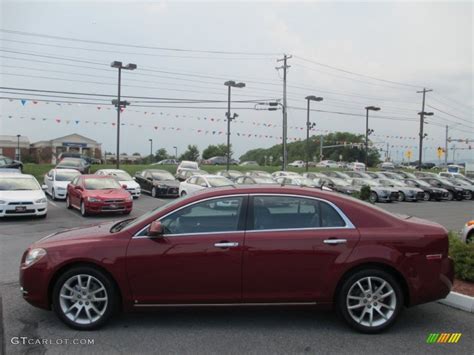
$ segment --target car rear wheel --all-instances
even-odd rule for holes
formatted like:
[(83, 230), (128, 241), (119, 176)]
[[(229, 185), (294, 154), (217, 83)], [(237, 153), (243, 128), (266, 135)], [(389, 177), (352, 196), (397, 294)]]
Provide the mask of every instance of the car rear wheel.
[(473, 199), (473, 195), (471, 191), (467, 191), (465, 194), (465, 199), (467, 200), (471, 200)]
[(66, 205), (67, 209), (71, 209), (72, 207), (70, 201), (69, 195), (67, 193), (66, 198)]
[(405, 195), (404, 193), (400, 191), (398, 197), (398, 201), (401, 202), (405, 201)]
[(448, 192), (448, 201), (453, 201), (454, 197), (454, 196), (453, 192), (449, 191)]
[(87, 217), (88, 213), (86, 209), (84, 201), (81, 201), (80, 207), (80, 211), (81, 215), (85, 217), (86, 215)]
[(369, 196), (369, 201), (372, 203), (374, 203), (378, 201), (378, 196), (376, 192), (372, 191)]
[(403, 305), (403, 294), (400, 286), (392, 275), (384, 271), (377, 269), (369, 269), (356, 272), (348, 277), (344, 282), (337, 297), (337, 303), (338, 311), (349, 325), (359, 331), (365, 333), (377, 333), (382, 331), (391, 326), (395, 321), (402, 309)]
[(117, 308), (118, 303), (117, 296), (118, 292), (112, 280), (102, 272), (92, 267), (84, 266), (75, 267), (67, 271), (59, 277), (53, 288), (53, 309), (59, 318), (67, 325), (72, 328), (80, 330), (89, 330), (96, 329), (103, 325), (111, 316)]
[(428, 192), (424, 192), (424, 195), (423, 200), (426, 201), (430, 201), (431, 197), (431, 194)]

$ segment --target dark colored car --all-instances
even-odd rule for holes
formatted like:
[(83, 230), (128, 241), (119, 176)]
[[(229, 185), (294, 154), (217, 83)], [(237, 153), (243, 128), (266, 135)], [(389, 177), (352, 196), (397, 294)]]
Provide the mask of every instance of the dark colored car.
[[(206, 165), (226, 165), (227, 163), (227, 157), (221, 156), (216, 156), (202, 161), (201, 164)], [(230, 160), (229, 163), (229, 164), (233, 164)]]
[(188, 179), (190, 177), (196, 175), (205, 175), (209, 173), (207, 171), (201, 170), (190, 169), (182, 168), (176, 175), (176, 179), (179, 181), (184, 181)]
[(74, 208), (79, 210), (82, 216), (86, 216), (92, 214), (99, 214), (115, 212), (126, 214), (130, 214), (133, 206), (133, 198), (112, 176), (86, 175), (79, 175), (73, 179), (67, 188), (66, 205), (68, 209)]
[(434, 187), (427, 182), (423, 180), (417, 179), (405, 179), (404, 182), (409, 186), (420, 188), (424, 191), (424, 195), (423, 200), (428, 201), (433, 200), (440, 201), (444, 199), (448, 199), (449, 195), (448, 190), (442, 188)]
[(455, 199), (459, 201), (464, 199), (466, 190), (460, 187), (458, 187), (443, 178), (435, 177), (422, 177), (418, 179), (424, 181), (434, 187), (435, 187), (444, 189), (448, 191), (448, 195), (447, 200), (451, 201)]
[(403, 308), (437, 300), (446, 297), (451, 289), (454, 275), (453, 262), (448, 256), (448, 234), (446, 229), (438, 224), (413, 217), (394, 215), (365, 202), (341, 195), (312, 188), (271, 186), (231, 187), (205, 190), (171, 202), (136, 218), (59, 232), (37, 241), (27, 248), (21, 259), (20, 284), (24, 299), (35, 306), (54, 310), (62, 321), (72, 328), (86, 330), (101, 327), (117, 311), (143, 310), (171, 306), (283, 306), (311, 306), (323, 308), (335, 307), (349, 325), (362, 332), (371, 333), (380, 332), (393, 324)]
[(87, 155), (82, 155), (81, 153), (71, 152), (64, 152), (60, 154), (59, 159), (60, 160), (67, 158), (71, 158), (82, 159), (86, 161), (89, 165), (96, 164), (100, 164), (101, 162), (101, 160), (86, 156)]
[(321, 177), (323, 178), (319, 178), (319, 184), (323, 184), (328, 187), (332, 190), (338, 192), (349, 195), (353, 195), (353, 194), (361, 191), (358, 187), (352, 185), (351, 182), (339, 178), (333, 177)]
[(14, 160), (4, 156), (0, 155), (0, 169), (13, 169), (17, 169), (21, 171), (23, 170), (23, 163), (17, 160)]
[(134, 178), (136, 182), (140, 185), (141, 190), (148, 193), (153, 197), (179, 197), (179, 183), (171, 173), (165, 170), (153, 169), (148, 169), (136, 173)]
[(82, 174), (89, 174), (90, 172), (90, 165), (88, 162), (81, 158), (64, 158), (57, 164), (55, 168), (58, 169), (73, 169), (77, 170)]

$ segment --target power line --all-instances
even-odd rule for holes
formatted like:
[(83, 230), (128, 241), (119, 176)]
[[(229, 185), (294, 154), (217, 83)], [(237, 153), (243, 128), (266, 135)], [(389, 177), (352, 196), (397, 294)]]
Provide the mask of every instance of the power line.
[(233, 55), (237, 54), (242, 55), (256, 56), (271, 55), (277, 55), (280, 53), (268, 52), (254, 52), (232, 51), (203, 50), (191, 49), (150, 46), (129, 44), (112, 42), (92, 40), (88, 40), (76, 38), (42, 34), (20, 31), (10, 30), (4, 29), (0, 29), (0, 32), (24, 36), (28, 36), (45, 38), (68, 41), (112, 46), (125, 47), (146, 49), (166, 51), (200, 53)]
[(453, 115), (440, 109), (433, 106), (427, 104), (427, 106), (435, 110), (452, 117), (455, 118), (456, 118), (462, 121), (467, 122), (472, 124), (472, 121), (467, 120), (455, 115)]

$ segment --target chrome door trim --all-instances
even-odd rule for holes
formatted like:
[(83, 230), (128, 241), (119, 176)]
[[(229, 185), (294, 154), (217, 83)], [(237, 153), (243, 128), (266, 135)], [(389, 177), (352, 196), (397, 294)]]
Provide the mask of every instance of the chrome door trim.
[(267, 303), (261, 302), (263, 303), (197, 303), (169, 304), (139, 304), (137, 300), (135, 301), (134, 307), (228, 307), (239, 306), (237, 307), (246, 306), (305, 306), (316, 305), (318, 302), (285, 302)]
[(326, 244), (334, 245), (347, 243), (347, 239), (326, 239), (323, 241), (325, 245)]

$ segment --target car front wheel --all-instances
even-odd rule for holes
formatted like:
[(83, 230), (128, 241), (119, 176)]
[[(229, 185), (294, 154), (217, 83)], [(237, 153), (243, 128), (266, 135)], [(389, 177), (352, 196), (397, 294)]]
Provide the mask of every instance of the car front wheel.
[(117, 308), (117, 291), (115, 285), (109, 277), (97, 269), (87, 266), (79, 266), (69, 270), (60, 276), (54, 286), (53, 293), (53, 309), (59, 318), (67, 325), (72, 328), (80, 330), (89, 330), (96, 329), (103, 325), (111, 316)]
[(373, 191), (370, 193), (369, 200), (371, 203), (374, 203), (378, 201), (378, 196), (376, 192)]
[(449, 191), (448, 192), (448, 201), (453, 201), (454, 197), (454, 196), (453, 192)]
[(430, 192), (424, 192), (424, 201), (430, 201), (431, 197)]
[(155, 187), (153, 187), (151, 192), (151, 196), (154, 198), (158, 197), (157, 196), (157, 191)]
[(405, 194), (403, 192), (399, 192), (398, 201), (401, 202), (405, 201)]
[(80, 207), (80, 211), (81, 215), (85, 217), (86, 216), (88, 215), (87, 209), (86, 209), (84, 201), (81, 201)]
[(403, 294), (400, 286), (392, 275), (384, 271), (376, 269), (369, 269), (356, 272), (347, 278), (344, 282), (337, 297), (337, 303), (338, 311), (349, 325), (359, 331), (365, 333), (377, 333), (382, 331), (391, 326), (395, 321), (402, 309), (403, 305)]
[(71, 209), (72, 207), (70, 202), (70, 198), (68, 193), (66, 196), (66, 205), (67, 209)]

